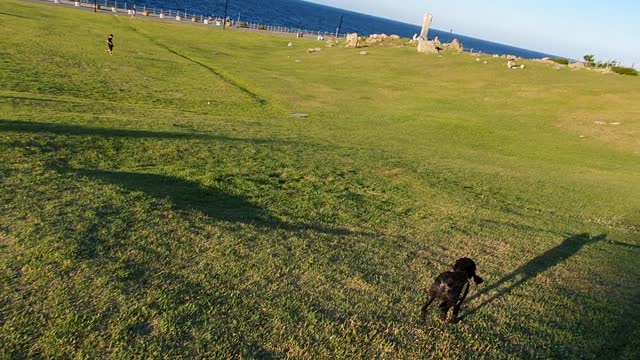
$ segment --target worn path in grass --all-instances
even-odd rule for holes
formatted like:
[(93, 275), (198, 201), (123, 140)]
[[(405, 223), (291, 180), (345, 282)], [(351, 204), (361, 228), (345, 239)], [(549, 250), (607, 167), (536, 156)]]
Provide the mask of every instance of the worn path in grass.
[[(309, 55), (305, 50), (317, 43), (280, 37), (102, 15), (11, 0), (0, 3), (0, 353), (4, 357), (237, 357), (542, 358), (638, 358), (640, 318), (638, 305), (640, 200), (640, 84), (637, 78), (570, 70), (528, 61), (525, 71), (508, 71), (501, 59), (449, 53), (422, 57), (411, 48), (369, 48), (365, 57), (356, 50), (330, 47)], [(426, 324), (419, 321), (419, 310), (428, 282), (461, 255), (475, 258), (486, 283), (473, 289), (459, 325), (440, 324), (434, 309)], [(105, 54), (106, 34), (115, 34), (115, 55)], [(292, 113), (310, 114), (306, 119), (293, 118)]]

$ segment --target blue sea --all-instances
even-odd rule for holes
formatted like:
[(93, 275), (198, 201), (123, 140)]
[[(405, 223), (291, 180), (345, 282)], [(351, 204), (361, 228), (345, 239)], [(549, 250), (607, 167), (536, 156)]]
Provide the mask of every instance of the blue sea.
[[(232, 19), (267, 25), (297, 28), (305, 30), (335, 33), (341, 16), (343, 16), (341, 34), (356, 32), (361, 35), (368, 35), (374, 33), (396, 34), (408, 38), (420, 33), (419, 26), (317, 4), (300, 0), (229, 0), (228, 16)], [(509, 54), (525, 58), (532, 58), (555, 57), (551, 55), (461, 35), (446, 31), (430, 29), (429, 34), (430, 40), (437, 35), (442, 42), (449, 42), (456, 37), (462, 42), (466, 50), (491, 54)], [(136, 8), (140, 10), (145, 6), (150, 9), (160, 9), (192, 13), (199, 15), (219, 17), (224, 17), (225, 0), (144, 0), (135, 2)], [(416, 19), (421, 21), (423, 14), (416, 14)], [(119, 0), (118, 7), (124, 6), (124, 0)], [(132, 1), (127, 3), (128, 8), (134, 5)], [(107, 0), (111, 4), (113, 0)]]

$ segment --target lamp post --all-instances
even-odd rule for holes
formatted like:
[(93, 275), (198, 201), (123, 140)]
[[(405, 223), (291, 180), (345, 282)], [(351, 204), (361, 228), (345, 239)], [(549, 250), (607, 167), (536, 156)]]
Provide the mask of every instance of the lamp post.
[(94, 13), (98, 12), (97, 11), (97, 0), (94, 0)]
[(336, 30), (336, 40), (339, 36), (339, 34), (341, 30), (343, 19), (343, 15), (340, 16), (340, 17), (338, 26)]
[(227, 16), (229, 0), (226, 0), (225, 7), (224, 17), (223, 22), (223, 30), (226, 29)]

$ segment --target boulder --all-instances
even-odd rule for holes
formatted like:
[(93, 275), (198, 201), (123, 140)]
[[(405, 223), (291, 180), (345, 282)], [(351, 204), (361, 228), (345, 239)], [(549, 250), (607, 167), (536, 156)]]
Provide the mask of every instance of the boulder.
[(455, 50), (459, 52), (461, 52), (465, 49), (464, 48), (461, 42), (456, 38), (449, 44), (449, 46), (450, 48)]
[(368, 44), (375, 44), (382, 41), (382, 39), (378, 37), (375, 37), (371, 36), (367, 38), (366, 38), (365, 42)]
[(355, 48), (359, 47), (359, 40), (358, 35), (357, 33), (353, 33), (351, 34), (347, 34), (346, 39), (347, 43), (345, 47), (350, 48)]
[(417, 49), (419, 53), (431, 54), (438, 53), (438, 49), (436, 46), (434, 41), (430, 41), (419, 38), (418, 40), (418, 44)]
[(400, 36), (398, 35), (393, 34), (388, 37), (391, 39), (396, 40), (400, 39)]
[(586, 64), (583, 62), (574, 62), (569, 65), (570, 68), (577, 69), (581, 69), (586, 67)]

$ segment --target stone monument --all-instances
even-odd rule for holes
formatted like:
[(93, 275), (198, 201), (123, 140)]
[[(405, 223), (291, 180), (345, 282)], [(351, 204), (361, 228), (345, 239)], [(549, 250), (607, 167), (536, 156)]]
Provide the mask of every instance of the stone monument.
[(428, 54), (433, 53), (438, 53), (439, 50), (434, 41), (429, 41), (427, 37), (428, 35), (429, 29), (432, 23), (433, 17), (431, 13), (424, 14), (424, 16), (422, 29), (420, 35), (417, 39), (417, 51), (420, 53), (424, 53)]
[(420, 38), (426, 40), (428, 40), (427, 36), (433, 19), (432, 13), (427, 13), (424, 15), (422, 29), (420, 34)]

